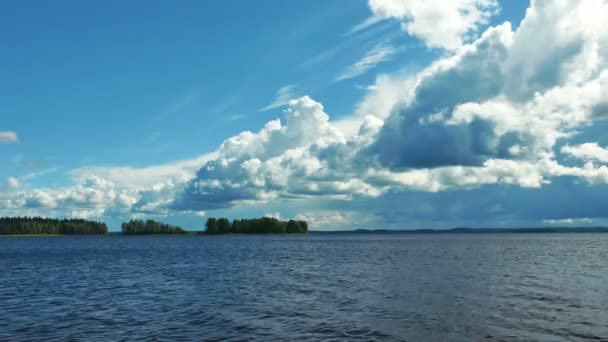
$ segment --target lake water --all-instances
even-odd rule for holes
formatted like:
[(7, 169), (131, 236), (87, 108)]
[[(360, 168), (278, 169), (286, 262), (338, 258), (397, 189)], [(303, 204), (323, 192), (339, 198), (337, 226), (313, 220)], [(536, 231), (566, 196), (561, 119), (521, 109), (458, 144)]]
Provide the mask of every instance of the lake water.
[(608, 234), (482, 234), (478, 235), (321, 235), (258, 237), (254, 236), (126, 237), (120, 236), (90, 237), (0, 237), (0, 340), (55, 341), (88, 341), (142, 340), (147, 341), (235, 340), (429, 341), (510, 340), (562, 341), (608, 339)]

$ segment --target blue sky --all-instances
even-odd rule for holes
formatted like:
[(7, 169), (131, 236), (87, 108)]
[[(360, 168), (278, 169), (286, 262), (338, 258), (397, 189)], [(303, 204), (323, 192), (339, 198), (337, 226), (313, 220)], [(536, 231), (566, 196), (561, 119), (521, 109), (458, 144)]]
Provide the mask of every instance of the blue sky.
[[(482, 226), (596, 225), (605, 223), (608, 212), (596, 203), (608, 198), (608, 139), (605, 133), (608, 35), (600, 21), (608, 5), (601, 1), (587, 0), (578, 2), (465, 0), (451, 2), (411, 0), (311, 1), (269, 1), (235, 1), (125, 2), (39, 1), (6, 2), (0, 5), (0, 89), (0, 215), (36, 215), (103, 219), (116, 229), (120, 221), (136, 217), (155, 217), (197, 230), (206, 216), (245, 217), (267, 215), (306, 218), (315, 229), (452, 227), (461, 225)], [(546, 200), (554, 199), (559, 210), (525, 210)], [(580, 196), (577, 204), (567, 208), (570, 196)]]

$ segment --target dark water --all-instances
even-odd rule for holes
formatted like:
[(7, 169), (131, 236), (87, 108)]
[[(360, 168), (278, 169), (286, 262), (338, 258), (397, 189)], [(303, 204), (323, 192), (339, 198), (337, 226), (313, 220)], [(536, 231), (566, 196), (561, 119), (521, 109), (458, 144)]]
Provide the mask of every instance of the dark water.
[(488, 235), (419, 235), (413, 236), (371, 235), (287, 237), (92, 237), (0, 238), (0, 340), (53, 341), (75, 340), (106, 341), (125, 340), (180, 341), (217, 339), (270, 341), (277, 340), (413, 341), (524, 340), (555, 341), (590, 340), (608, 338), (608, 234), (518, 234)]

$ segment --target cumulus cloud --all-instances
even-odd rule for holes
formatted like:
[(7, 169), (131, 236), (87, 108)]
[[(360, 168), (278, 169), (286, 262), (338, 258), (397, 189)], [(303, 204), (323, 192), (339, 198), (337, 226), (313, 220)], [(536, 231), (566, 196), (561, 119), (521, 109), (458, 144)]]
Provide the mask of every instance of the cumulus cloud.
[(347, 228), (352, 225), (355, 219), (353, 213), (334, 212), (320, 211), (322, 212), (304, 213), (300, 213), (295, 216), (295, 220), (303, 220), (308, 222), (310, 228), (322, 228), (342, 226)]
[(142, 196), (137, 188), (119, 188), (111, 181), (96, 176), (92, 176), (84, 182), (73, 186), (62, 188), (40, 188), (9, 193), (0, 195), (0, 211), (6, 213), (18, 212), (32, 215), (55, 216), (66, 216), (83, 218), (107, 216), (122, 216), (131, 212)]
[(360, 117), (371, 115), (384, 120), (389, 117), (393, 109), (397, 105), (408, 105), (414, 99), (417, 82), (416, 77), (380, 75), (372, 86), (368, 87), (369, 91), (363, 99), (357, 106), (356, 111), (356, 115)]
[[(370, 153), (383, 165), (394, 170), (433, 168), (447, 166), (483, 166), (484, 162), (494, 159), (535, 160), (551, 158), (556, 141), (575, 135), (578, 129), (596, 120), (594, 109), (604, 101), (603, 96), (608, 90), (608, 73), (601, 51), (606, 42), (608, 30), (599, 27), (595, 21), (582, 20), (583, 13), (591, 11), (605, 13), (608, 6), (604, 2), (584, 1), (574, 3), (533, 1), (526, 17), (518, 30), (513, 31), (509, 23), (488, 29), (480, 38), (451, 57), (441, 59), (417, 75), (414, 90), (404, 89), (405, 95), (392, 101), (395, 105)], [(540, 46), (538, 39), (542, 39), (542, 49), (531, 49), (530, 46)]]
[[(178, 211), (171, 209), (173, 201), (194, 176), (197, 169), (216, 156), (213, 152), (193, 159), (143, 168), (123, 167), (86, 167), (66, 172), (74, 181), (75, 185), (61, 188), (42, 188), (30, 190), (14, 188), (10, 192), (0, 193), (0, 212), (8, 214), (15, 213), (33, 215), (81, 217), (85, 218), (106, 216), (121, 218), (141, 217), (150, 215), (163, 216), (182, 213), (204, 216), (204, 211)], [(56, 171), (56, 169), (51, 169), (26, 175), (19, 179), (26, 180), (42, 174)]]
[(572, 146), (568, 145), (562, 147), (561, 152), (581, 159), (590, 160), (596, 160), (602, 162), (608, 162), (608, 148), (601, 147), (596, 143), (584, 143), (586, 144)]
[[(191, 213), (231, 207), (235, 205), (308, 199), (338, 201), (354, 208), (360, 203), (385, 207), (388, 200), (399, 194), (402, 203), (416, 202), (416, 198), (428, 199), (423, 205), (413, 204), (408, 216), (426, 219), (444, 209), (446, 218), (480, 214), (509, 218), (509, 212), (541, 221), (605, 216), (605, 209), (590, 205), (567, 208), (562, 190), (579, 189), (581, 198), (603, 200), (608, 177), (605, 149), (596, 144), (568, 145), (558, 151), (584, 160), (581, 166), (562, 166), (556, 159), (556, 147), (608, 116), (605, 96), (608, 92), (608, 30), (601, 19), (608, 17), (608, 3), (598, 0), (572, 1), (533, 1), (521, 25), (515, 31), (508, 22), (488, 29), (480, 36), (411, 77), (381, 76), (351, 116), (332, 123), (322, 104), (306, 96), (289, 101), (284, 118), (270, 121), (257, 132), (246, 131), (225, 140), (216, 153), (195, 160), (142, 169), (88, 167), (70, 172), (78, 185), (63, 189), (41, 189), (0, 195), (0, 209), (20, 208), (57, 210), (69, 207), (77, 215), (115, 214), (120, 215)], [(414, 12), (407, 1), (377, 2), (377, 14), (402, 19), (416, 35), (424, 36), (425, 32), (416, 26), (424, 21), (408, 13)], [(477, 12), (468, 24), (449, 39), (429, 37), (427, 43), (449, 48), (459, 45), (481, 25), (484, 14)], [(355, 219), (341, 210), (329, 211), (321, 215), (308, 210), (299, 216), (321, 225), (353, 223)], [(444, 8), (474, 3), (477, 8), (493, 8), (491, 1), (453, 1)], [(409, 210), (376, 208), (375, 216), (388, 217), (387, 211)], [(489, 202), (483, 189), (491, 189), (494, 202)], [(446, 211), (446, 203), (435, 202), (432, 198), (445, 199), (452, 206)], [(557, 204), (545, 209), (547, 195)], [(517, 203), (505, 202), (503, 196), (517, 199)], [(535, 201), (531, 207), (525, 202), (526, 195)], [(280, 103), (290, 97), (279, 93)]]
[(488, 23), (491, 16), (498, 12), (499, 8), (498, 1), (494, 0), (453, 0), (449, 1), (435, 0), (369, 0), (369, 6), (373, 16), (355, 27), (352, 31), (358, 31), (376, 23), (382, 19), (396, 19), (402, 21), (402, 29), (412, 36), (419, 38), (430, 48), (441, 48), (449, 50), (456, 50), (484, 25)]
[[(228, 139), (219, 147), (217, 159), (209, 162), (198, 171), (196, 178), (176, 204), (176, 208), (185, 209), (215, 209), (227, 207), (239, 203), (248, 203), (271, 200), (280, 196), (347, 195), (354, 191), (366, 191), (370, 189), (356, 179), (341, 178), (332, 164), (338, 162), (337, 158), (348, 158), (347, 154), (350, 149), (346, 146), (347, 142), (343, 134), (329, 122), (329, 118), (321, 104), (307, 97), (291, 101), (289, 107), (285, 112), (285, 124), (278, 119), (269, 122), (257, 133), (247, 131)], [(344, 147), (344, 151), (335, 150)]]
[(16, 133), (12, 131), (0, 131), (0, 143), (14, 143), (18, 142), (18, 138)]
[(338, 81), (354, 78), (363, 74), (376, 67), (377, 65), (390, 59), (397, 53), (397, 49), (389, 44), (381, 44), (376, 46), (369, 51), (359, 60), (345, 69), (336, 79)]
[[(437, 192), (454, 189), (469, 189), (492, 184), (505, 184), (528, 188), (539, 188), (551, 183), (554, 177), (575, 177), (584, 179), (589, 185), (607, 183), (606, 166), (588, 163), (580, 167), (565, 167), (554, 160), (554, 147), (558, 141), (574, 136), (580, 128), (600, 119), (595, 113), (608, 89), (608, 75), (604, 61), (607, 30), (593, 20), (587, 22), (580, 19), (586, 12), (605, 13), (608, 4), (590, 0), (574, 3), (533, 1), (525, 19), (516, 31), (507, 23), (489, 29), (470, 44), (462, 47), (455, 54), (440, 59), (416, 75), (406, 79), (382, 76), (360, 106), (354, 119), (343, 119), (334, 126), (320, 104), (307, 97), (292, 101), (285, 113), (286, 123), (274, 119), (257, 133), (246, 132), (225, 141), (220, 148), (218, 158), (204, 165), (175, 206), (182, 209), (217, 209), (243, 203), (316, 196), (349, 199), (358, 196), (377, 197), (392, 190)], [(403, 1), (390, 8), (389, 3), (375, 2), (376, 12), (405, 18), (412, 9)], [(483, 12), (473, 11), (471, 24), (458, 32), (469, 32), (482, 22)], [(495, 7), (493, 3), (468, 1), (452, 5), (491, 9)], [(540, 45), (541, 38), (543, 49), (529, 49)]]

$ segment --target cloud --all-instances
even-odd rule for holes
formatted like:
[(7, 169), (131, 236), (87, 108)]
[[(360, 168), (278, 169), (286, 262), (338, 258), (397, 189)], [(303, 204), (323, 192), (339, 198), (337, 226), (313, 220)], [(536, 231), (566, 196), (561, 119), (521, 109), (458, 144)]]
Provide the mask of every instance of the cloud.
[[(225, 141), (220, 148), (218, 158), (202, 167), (175, 206), (183, 210), (210, 210), (248, 203), (265, 202), (280, 198), (290, 199), (315, 197), (348, 200), (363, 197), (378, 198), (391, 191), (420, 191), (437, 192), (477, 188), (497, 184), (538, 189), (550, 184), (555, 177), (576, 177), (590, 184), (607, 184), (608, 167), (591, 163), (567, 168), (554, 160), (554, 147), (558, 141), (571, 138), (583, 127), (598, 119), (593, 114), (608, 89), (608, 76), (599, 46), (606, 42), (607, 30), (593, 21), (580, 25), (576, 18), (587, 11), (602, 13), (608, 6), (595, 2), (581, 2), (580, 6), (561, 3), (533, 2), (524, 22), (515, 32), (509, 23), (490, 28), (479, 38), (450, 56), (443, 57), (415, 75), (407, 78), (384, 76), (379, 78), (370, 93), (358, 107), (356, 116), (331, 123), (321, 104), (307, 97), (291, 101), (286, 113), (286, 124), (274, 119), (258, 132), (244, 132)], [(542, 39), (544, 48), (530, 52), (530, 46), (541, 46), (537, 39)]]
[[(391, 103), (395, 103), (376, 142), (370, 147), (369, 152), (380, 164), (393, 170), (422, 169), (450, 166), (482, 167), (486, 161), (500, 159), (529, 161), (553, 158), (553, 148), (558, 140), (574, 136), (578, 129), (598, 119), (592, 110), (602, 103), (604, 94), (608, 89), (608, 72), (598, 47), (606, 44), (608, 32), (593, 21), (576, 20), (589, 10), (606, 13), (608, 6), (598, 2), (586, 1), (579, 5), (549, 2), (533, 2), (525, 19), (517, 31), (513, 31), (509, 23), (488, 29), (478, 40), (464, 47), (455, 55), (441, 59), (417, 75), (414, 87), (402, 91)], [(542, 39), (543, 49), (529, 49), (540, 44), (537, 39)]]
[(487, 25), (491, 17), (498, 12), (499, 8), (498, 0), (453, 0), (449, 1), (437, 0), (369, 0), (368, 4), (372, 13), (371, 17), (354, 27), (350, 32), (353, 33), (368, 27), (383, 19), (396, 19), (402, 21), (402, 29), (412, 36), (419, 38), (430, 48), (441, 48), (452, 51), (456, 51), (478, 31), (483, 25)]
[(357, 77), (376, 67), (377, 65), (390, 59), (398, 52), (391, 44), (381, 44), (376, 46), (366, 53), (360, 60), (349, 66), (335, 80), (339, 81)]
[(593, 223), (593, 220), (589, 218), (566, 218), (564, 219), (549, 219), (543, 220), (543, 223), (547, 225), (564, 225), (583, 224), (588, 224)]
[(164, 164), (138, 168), (126, 166), (87, 166), (71, 170), (67, 173), (78, 183), (84, 182), (92, 176), (97, 176), (111, 181), (115, 184), (121, 187), (134, 187), (147, 188), (152, 187), (157, 184), (163, 183), (168, 181), (183, 182), (192, 178), (199, 167), (209, 161), (217, 157), (217, 153), (208, 153), (189, 160), (176, 161)]
[(47, 169), (35, 172), (31, 172), (23, 176), (19, 177), (20, 180), (25, 181), (33, 179), (38, 177), (41, 176), (55, 172), (59, 169), (56, 168), (51, 168)]
[(0, 212), (7, 214), (31, 215), (68, 217), (78, 217), (82, 218), (108, 216), (114, 217), (126, 215), (131, 212), (141, 196), (136, 188), (120, 188), (110, 181), (96, 176), (92, 176), (84, 182), (73, 186), (62, 188), (40, 188), (0, 194)]
[[(279, 119), (268, 122), (263, 129), (256, 133), (247, 131), (228, 139), (219, 147), (217, 159), (209, 162), (197, 172), (196, 176), (181, 198), (175, 203), (176, 208), (183, 210), (208, 210), (229, 207), (238, 203), (248, 203), (271, 200), (280, 196), (305, 196), (309, 194), (331, 194), (348, 193), (346, 188), (357, 185), (352, 181), (340, 180), (337, 176), (333, 179), (324, 180), (321, 175), (332, 171), (329, 165), (325, 165), (326, 160), (320, 160), (316, 155), (322, 151), (328, 151), (329, 146), (340, 145), (346, 143), (343, 134), (329, 122), (329, 116), (325, 113), (322, 105), (306, 96), (291, 102), (285, 112), (285, 125)], [(320, 182), (309, 182), (309, 177), (318, 176)]]
[(591, 160), (596, 160), (602, 162), (608, 162), (608, 148), (601, 147), (596, 143), (585, 143), (585, 144), (573, 146), (568, 145), (561, 147), (561, 153), (568, 154), (575, 157), (580, 159)]
[(347, 36), (358, 32), (368, 28), (374, 25), (383, 20), (385, 19), (379, 16), (371, 16), (366, 19), (352, 28), (352, 29), (345, 33), (344, 36)]
[[(601, 141), (596, 137), (579, 136), (584, 129), (606, 119), (606, 95), (608, 91), (608, 30), (601, 19), (608, 16), (608, 5), (605, 1), (587, 0), (574, 2), (532, 1), (524, 20), (516, 30), (508, 23), (489, 28), (484, 33), (415, 74), (380, 76), (351, 116), (332, 121), (322, 104), (307, 96), (291, 100), (282, 119), (271, 120), (258, 132), (246, 131), (225, 140), (215, 153), (197, 159), (143, 168), (119, 167), (87, 167), (69, 172), (76, 185), (67, 188), (26, 190), (0, 195), (0, 210), (69, 211), (75, 215), (167, 215), (214, 210), (254, 204), (264, 213), (275, 213), (277, 203), (313, 203), (318, 207), (292, 210), (321, 226), (369, 222), (351, 213), (364, 210), (371, 213), (371, 219), (396, 224), (409, 220), (414, 223), (453, 222), (475, 222), (476, 217), (490, 222), (494, 218), (503, 222), (598, 218), (608, 216), (602, 204), (607, 200), (608, 174), (604, 148), (595, 142), (576, 146), (571, 140)], [(582, 159), (568, 166), (560, 164), (559, 152)], [(287, 101), (293, 89), (279, 90), (276, 103)], [(405, 22), (418, 23), (422, 20), (403, 15)]]
[(275, 95), (275, 99), (271, 103), (260, 109), (260, 111), (266, 111), (284, 106), (288, 104), (290, 100), (296, 97), (294, 94), (296, 87), (293, 83), (282, 87), (278, 89)]
[(0, 131), (0, 143), (14, 143), (18, 142), (18, 138), (16, 133), (12, 131)]
[(7, 181), (7, 184), (8, 188), (14, 189), (19, 187), (20, 185), (20, 181), (13, 177), (9, 177)]
[(310, 228), (314, 229), (325, 228), (347, 228), (354, 223), (355, 219), (355, 214), (351, 213), (339, 212), (317, 211), (317, 212), (298, 213), (295, 217), (296, 220), (304, 220), (308, 222)]
[[(49, 216), (92, 217), (100, 217), (104, 216), (124, 219), (154, 215), (159, 216), (178, 214), (191, 214), (199, 216), (205, 216), (204, 211), (178, 211), (171, 209), (173, 201), (193, 177), (198, 168), (216, 157), (215, 152), (192, 159), (142, 168), (124, 167), (86, 167), (68, 171), (67, 175), (72, 177), (75, 185), (61, 188), (42, 188), (0, 193), (0, 212), (7, 214), (20, 214)], [(46, 173), (55, 172), (56, 168), (26, 175), (17, 179), (19, 181), (28, 180)]]
[(432, 192), (411, 190), (407, 191), (390, 191), (377, 198), (360, 198), (347, 202), (341, 201), (323, 202), (320, 207), (326, 210), (339, 211), (346, 210), (370, 214), (369, 221), (358, 227), (365, 228), (406, 229), (415, 228), (493, 227), (520, 227), (543, 226), (543, 220), (580, 219), (591, 218), (596, 225), (605, 224), (608, 214), (603, 203), (608, 201), (608, 185), (588, 185), (580, 182), (577, 177), (554, 177), (551, 182), (540, 187), (521, 187), (515, 184), (492, 184), (471, 188), (465, 191), (446, 191)]
[(281, 215), (280, 212), (276, 212), (274, 213), (268, 213), (264, 215), (264, 217), (275, 218), (280, 220), (281, 219)]
[(14, 177), (9, 177), (6, 182), (4, 186), (0, 187), (0, 190), (4, 189), (10, 191), (14, 190), (20, 187), (21, 185), (21, 183), (18, 179)]
[(399, 104), (407, 104), (411, 102), (415, 96), (415, 91), (418, 80), (414, 77), (400, 76), (380, 75), (376, 80), (374, 84), (368, 88), (369, 92), (357, 106), (356, 111), (356, 116), (363, 117), (367, 115), (372, 115), (383, 120), (389, 117), (394, 107)]

